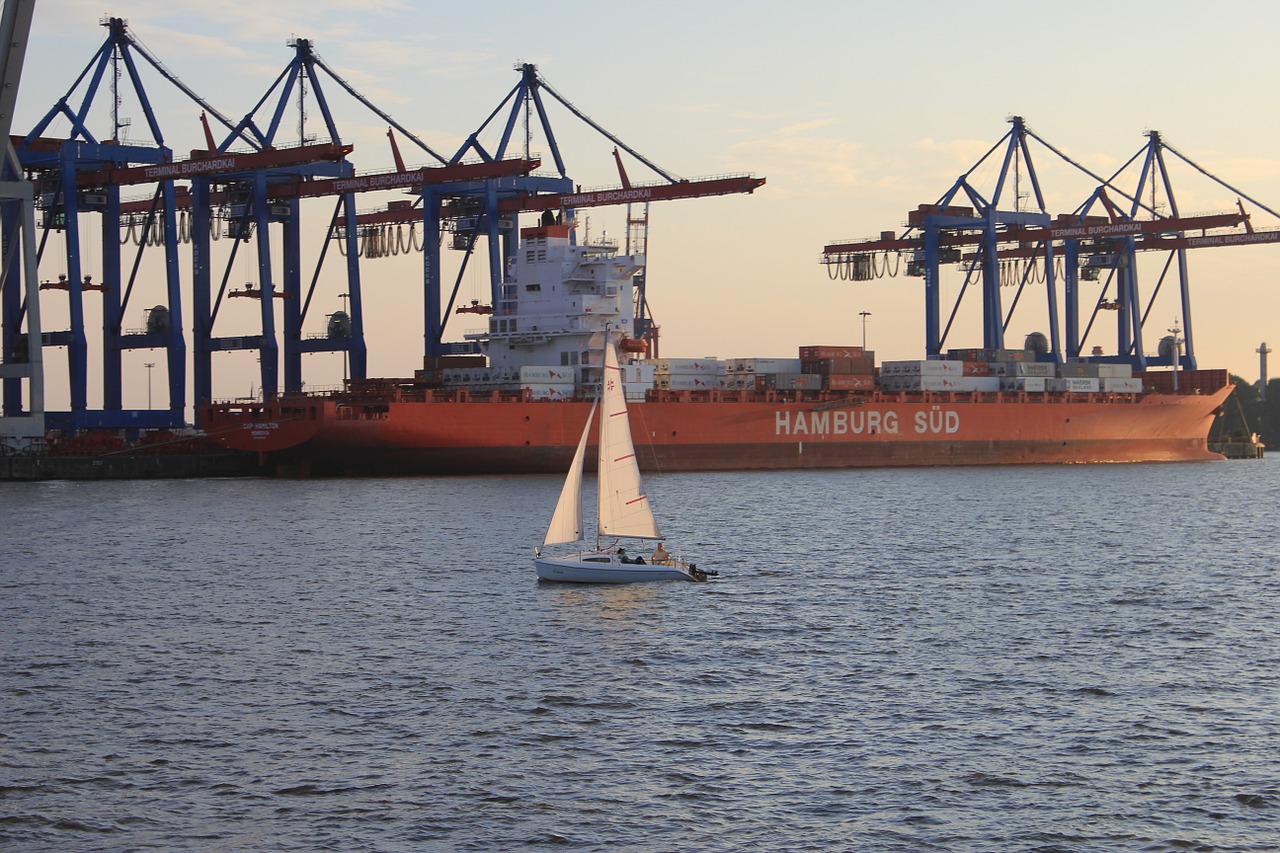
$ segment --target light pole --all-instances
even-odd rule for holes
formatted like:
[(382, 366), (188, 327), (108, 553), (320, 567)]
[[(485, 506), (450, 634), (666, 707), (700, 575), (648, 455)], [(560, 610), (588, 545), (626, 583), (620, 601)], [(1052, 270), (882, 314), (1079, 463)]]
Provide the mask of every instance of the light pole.
[[(348, 378), (348, 364), (349, 342), (349, 335), (343, 346), (343, 371), (344, 389)], [(347, 315), (348, 324), (350, 322), (350, 316), (347, 310), (347, 301), (350, 295), (347, 291), (339, 294), (339, 298), (343, 300), (343, 313)]]
[(862, 346), (865, 352), (866, 346), (866, 323), (867, 317), (871, 316), (871, 312), (863, 311), (859, 313), (862, 320)]
[(152, 370), (155, 366), (154, 362), (149, 363), (144, 363), (144, 365), (148, 371), (148, 379), (147, 383), (148, 397), (148, 404), (147, 406), (148, 410), (152, 410)]

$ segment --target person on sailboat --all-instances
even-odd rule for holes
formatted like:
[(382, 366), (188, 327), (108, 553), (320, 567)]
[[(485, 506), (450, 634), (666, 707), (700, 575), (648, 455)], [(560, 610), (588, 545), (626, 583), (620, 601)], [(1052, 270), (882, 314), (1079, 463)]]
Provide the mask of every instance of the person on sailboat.
[(663, 542), (659, 541), (656, 548), (651, 556), (651, 563), (656, 564), (666, 564), (670, 559), (670, 554), (665, 550)]

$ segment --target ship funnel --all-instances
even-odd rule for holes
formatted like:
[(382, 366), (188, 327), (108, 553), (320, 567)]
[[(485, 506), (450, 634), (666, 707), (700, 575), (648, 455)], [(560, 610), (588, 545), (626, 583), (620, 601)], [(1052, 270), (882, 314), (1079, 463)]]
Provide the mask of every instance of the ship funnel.
[(1042, 332), (1033, 332), (1027, 335), (1024, 344), (1024, 349), (1039, 354), (1045, 354), (1049, 352), (1049, 345), (1047, 337)]

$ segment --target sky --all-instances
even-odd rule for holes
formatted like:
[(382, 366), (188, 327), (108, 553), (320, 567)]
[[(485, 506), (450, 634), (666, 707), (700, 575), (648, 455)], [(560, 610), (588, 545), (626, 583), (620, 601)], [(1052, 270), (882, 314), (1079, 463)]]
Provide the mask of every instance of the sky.
[[(291, 38), (308, 38), (327, 65), (436, 152), (451, 156), (518, 83), (515, 63), (532, 61), (552, 88), (648, 160), (683, 178), (751, 173), (768, 182), (753, 194), (655, 203), (650, 212), (648, 291), (666, 356), (794, 356), (799, 345), (864, 343), (882, 360), (924, 356), (923, 279), (900, 276), (868, 282), (832, 281), (820, 260), (825, 244), (902, 230), (908, 210), (935, 201), (1007, 133), (1009, 116), (1020, 115), (1037, 135), (1095, 174), (1109, 176), (1146, 146), (1148, 130), (1234, 190), (1173, 159), (1169, 162), (1176, 202), (1183, 215), (1231, 210), (1242, 193), (1256, 229), (1279, 229), (1280, 193), (1280, 72), (1273, 60), (1280, 5), (1269, 0), (1240, 0), (1224, 11), (1184, 0), (1056, 3), (985, 0), (913, 3), (719, 0), (617, 4), (560, 0), (555, 4), (291, 1), (233, 4), (39, 0), (23, 74), (13, 132), (28, 131), (68, 90), (107, 35), (99, 20), (123, 16), (138, 41), (219, 112), (235, 120), (252, 110), (292, 57)], [(1188, 251), (1198, 364), (1257, 379), (1260, 342), (1280, 348), (1280, 244)], [(407, 376), (422, 363), (421, 255), (362, 261), (370, 376)], [(555, 105), (551, 119), (572, 180), (585, 188), (618, 185), (611, 143)], [(359, 172), (389, 170), (393, 164), (384, 122), (324, 78), (320, 79)], [(146, 66), (142, 80), (175, 156), (204, 145), (198, 107)], [(1031, 153), (1051, 214), (1071, 212), (1098, 184), (1035, 142)], [(215, 362), (215, 395), (226, 398), (253, 392), (255, 353), (222, 353)], [(341, 308), (342, 268), (330, 258), (323, 268), (306, 332), (324, 332), (324, 315)], [(1006, 338), (1016, 346), (1029, 331), (1048, 331), (1045, 298), (1039, 290), (1023, 295)], [(1144, 338), (1148, 352), (1180, 317), (1174, 280), (1160, 288)], [(977, 292), (961, 301), (946, 347), (982, 346)], [(623, 237), (626, 213), (622, 207), (581, 210), (580, 233)], [(218, 335), (254, 334), (256, 304), (228, 299), (218, 316)], [(126, 406), (144, 404), (152, 350), (126, 354)], [(323, 353), (304, 361), (304, 379), (313, 389), (341, 381), (341, 356)], [(313, 269), (332, 202), (321, 199), (302, 209), (317, 233), (304, 242), (304, 271)], [(65, 353), (47, 352), (49, 409), (65, 408)], [(142, 111), (127, 88), (120, 101), (130, 141), (150, 144)], [(126, 325), (165, 298), (155, 274), (133, 296)], [(488, 301), (487, 275), (474, 264), (463, 276), (458, 299)], [(65, 295), (49, 290), (42, 301), (45, 330), (65, 327)], [(1140, 261), (1139, 288), (1145, 304), (1161, 275), (1164, 257)], [(1085, 344), (1115, 351), (1114, 320), (1096, 323)], [(963, 276), (953, 271), (942, 275), (944, 319), (955, 303)], [(105, 88), (89, 124), (101, 138), (111, 135)], [(449, 317), (450, 340), (479, 325), (471, 314)], [(399, 138), (408, 165), (427, 164), (431, 157)], [(970, 179), (986, 193), (994, 186), (995, 169), (979, 169)], [(658, 177), (628, 157), (626, 171), (636, 183)], [(404, 195), (361, 195), (362, 211)], [(324, 133), (311, 100), (305, 133)], [(446, 252), (445, 285), (453, 286), (457, 255)], [(297, 113), (290, 111), (283, 140), (297, 141)], [(531, 147), (550, 165), (549, 148), (537, 133)], [(42, 263), (41, 279), (57, 277), (57, 258)], [(230, 279), (257, 277), (248, 258)], [(85, 246), (85, 259), (100, 262), (100, 248)], [(1134, 187), (1136, 171), (1117, 181)]]

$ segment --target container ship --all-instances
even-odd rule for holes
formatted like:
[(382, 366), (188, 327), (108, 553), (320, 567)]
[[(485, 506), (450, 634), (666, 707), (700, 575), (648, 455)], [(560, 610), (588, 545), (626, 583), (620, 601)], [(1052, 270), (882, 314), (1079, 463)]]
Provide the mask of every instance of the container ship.
[(657, 472), (918, 466), (1209, 460), (1223, 458), (1208, 449), (1207, 434), (1231, 387), (1225, 370), (1134, 371), (1130, 365), (1093, 359), (1058, 360), (1035, 334), (1023, 350), (953, 349), (939, 357), (876, 364), (874, 353), (855, 346), (801, 346), (794, 358), (655, 358), (636, 326), (633, 279), (644, 270), (644, 254), (621, 254), (611, 242), (577, 244), (569, 225), (546, 221), (520, 231), (520, 244), (485, 330), (468, 334), (477, 354), (429, 357), (412, 378), (350, 380), (339, 393), (287, 395), (271, 401), (215, 403), (201, 407), (201, 423), (208, 434), (230, 449), (255, 451), (267, 468), (289, 476), (430, 475), (564, 473), (601, 383), (600, 351), (604, 335), (613, 335), (627, 359), (622, 372), (640, 468)]

